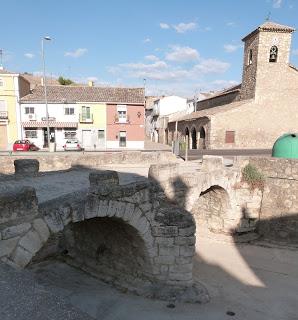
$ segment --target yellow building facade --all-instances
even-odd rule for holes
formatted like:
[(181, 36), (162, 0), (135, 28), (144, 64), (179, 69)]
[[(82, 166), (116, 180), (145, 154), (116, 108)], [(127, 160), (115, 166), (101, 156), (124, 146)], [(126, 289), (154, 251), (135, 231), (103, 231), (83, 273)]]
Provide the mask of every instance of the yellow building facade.
[(11, 150), (13, 144), (15, 140), (23, 138), (22, 137), (21, 127), (20, 122), (20, 106), (19, 99), (30, 92), (30, 83), (17, 73), (12, 73), (5, 70), (0, 70), (0, 150)]
[(76, 104), (79, 114), (78, 133), (77, 131), (78, 138), (87, 150), (92, 150), (104, 148), (106, 147), (106, 104), (104, 103), (81, 102)]

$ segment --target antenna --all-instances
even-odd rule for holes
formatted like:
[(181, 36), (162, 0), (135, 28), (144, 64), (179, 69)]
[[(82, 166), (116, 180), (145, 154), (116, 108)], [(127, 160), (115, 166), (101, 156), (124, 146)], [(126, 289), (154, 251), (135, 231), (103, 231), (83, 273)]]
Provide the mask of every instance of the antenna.
[(0, 49), (0, 68), (3, 69), (3, 51), (4, 50)]
[(265, 20), (268, 21), (270, 21), (271, 17), (271, 11), (269, 11), (267, 16)]

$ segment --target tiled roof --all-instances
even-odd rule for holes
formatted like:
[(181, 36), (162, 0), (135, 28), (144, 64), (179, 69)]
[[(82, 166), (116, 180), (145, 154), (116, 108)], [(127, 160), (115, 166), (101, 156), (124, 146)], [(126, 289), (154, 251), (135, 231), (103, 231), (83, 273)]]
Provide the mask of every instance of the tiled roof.
[(200, 100), (199, 103), (204, 101), (218, 97), (232, 93), (236, 92), (240, 92), (241, 88), (241, 84), (238, 84), (228, 88), (221, 91), (215, 92), (211, 94), (204, 99)]
[(267, 21), (261, 25), (242, 39), (242, 41), (245, 41), (247, 38), (260, 31), (271, 31), (287, 33), (291, 33), (295, 31), (295, 28), (289, 26), (283, 25), (271, 21)]
[[(105, 87), (73, 86), (47, 86), (47, 99), (49, 103), (64, 103), (87, 102), (100, 102), (113, 103), (144, 104), (145, 97), (144, 96), (144, 88), (127, 88)], [(44, 103), (44, 86), (38, 86), (29, 94), (23, 97), (21, 100), (22, 103), (39, 103), (37, 102)]]
[(200, 118), (207, 117), (207, 118), (213, 115), (226, 112), (237, 108), (242, 106), (243, 105), (248, 104), (253, 100), (241, 100), (243, 101), (238, 101), (228, 104), (212, 108), (194, 112), (185, 116), (177, 118), (172, 117), (170, 121), (168, 122), (183, 121), (188, 121)]

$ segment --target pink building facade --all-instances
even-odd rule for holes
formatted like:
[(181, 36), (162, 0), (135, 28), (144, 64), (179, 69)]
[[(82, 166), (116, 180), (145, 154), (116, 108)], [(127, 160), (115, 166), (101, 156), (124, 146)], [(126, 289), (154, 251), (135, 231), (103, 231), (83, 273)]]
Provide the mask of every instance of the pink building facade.
[(107, 148), (116, 149), (120, 148), (135, 149), (144, 149), (145, 129), (145, 108), (144, 104), (107, 104)]

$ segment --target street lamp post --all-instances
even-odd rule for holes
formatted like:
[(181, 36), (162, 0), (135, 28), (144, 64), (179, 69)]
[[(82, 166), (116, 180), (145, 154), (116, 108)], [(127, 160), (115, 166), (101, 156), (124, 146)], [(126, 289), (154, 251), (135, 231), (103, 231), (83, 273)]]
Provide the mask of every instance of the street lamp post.
[(46, 80), (45, 63), (44, 44), (44, 40), (50, 41), (51, 39), (50, 37), (46, 36), (47, 37), (43, 37), (41, 43), (42, 54), (43, 68), (43, 79), (44, 91), (44, 95), (46, 110), (46, 114), (47, 132), (47, 139), (48, 149), (50, 146), (50, 137), (49, 120), (49, 116), (47, 98), (47, 89)]

